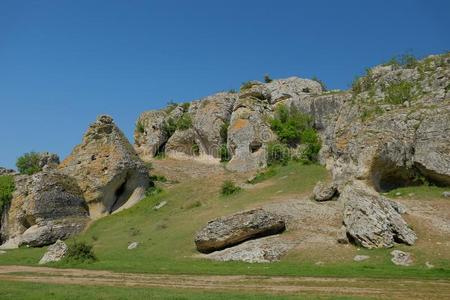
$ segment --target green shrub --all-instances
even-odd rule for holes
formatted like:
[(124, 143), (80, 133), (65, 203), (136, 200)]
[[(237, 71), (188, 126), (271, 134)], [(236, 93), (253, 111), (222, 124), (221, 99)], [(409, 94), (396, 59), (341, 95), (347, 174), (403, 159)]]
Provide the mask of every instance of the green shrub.
[(182, 113), (184, 114), (177, 120), (175, 125), (176, 127), (176, 129), (182, 130), (186, 130), (192, 127), (192, 120), (190, 114), (186, 113)]
[(229, 121), (226, 121), (221, 125), (220, 130), (220, 136), (222, 144), (227, 142), (228, 135)]
[(163, 191), (160, 187), (156, 187), (153, 183), (153, 185), (149, 187), (146, 191), (145, 195), (147, 196), (145, 197), (151, 197), (161, 193)]
[(265, 74), (264, 77), (264, 81), (265, 83), (269, 83), (273, 81), (270, 77), (269, 74)]
[(224, 181), (223, 186), (222, 184), (221, 194), (226, 196), (234, 194), (240, 191), (241, 189), (241, 188), (235, 185), (235, 183), (229, 180), (225, 180), (227, 181)]
[(228, 89), (228, 93), (234, 94), (238, 92), (234, 89), (230, 89), (229, 91)]
[(277, 164), (286, 165), (290, 159), (290, 149), (284, 144), (277, 142), (272, 142), (268, 144), (268, 153), (267, 162), (269, 166), (272, 166)]
[(219, 154), (221, 161), (222, 162), (226, 162), (230, 160), (231, 158), (229, 153), (228, 148), (226, 144), (222, 144), (219, 149)]
[(169, 118), (163, 123), (162, 128), (162, 130), (164, 133), (168, 138), (172, 136), (175, 132), (177, 128), (177, 123), (173, 118)]
[(31, 175), (35, 173), (39, 172), (43, 169), (39, 166), (40, 157), (39, 153), (33, 152), (28, 152), (30, 153), (26, 153), (22, 156), (17, 159), (16, 165), (20, 173), (23, 174)]
[(392, 104), (401, 104), (405, 102), (405, 101), (409, 101), (413, 100), (413, 95), (412, 91), (413, 87), (413, 84), (407, 81), (400, 81), (402, 82), (394, 83), (392, 84), (387, 87), (386, 90), (385, 102)]
[(14, 185), (14, 180), (13, 176), (0, 176), (0, 217), (4, 206), (8, 205), (10, 202), (12, 198), (12, 192), (13, 194), (15, 188)]
[(74, 241), (75, 242), (69, 244), (65, 259), (70, 261), (85, 262), (92, 262), (97, 260), (97, 259), (93, 251), (93, 246), (88, 244), (84, 242)]
[(301, 140), (301, 135), (303, 131), (307, 129), (312, 127), (312, 119), (309, 115), (304, 114), (294, 107), (289, 110), (286, 105), (279, 105), (276, 109), (274, 118), (270, 120), (270, 125), (272, 130), (277, 134), (279, 141), (289, 146), (293, 147), (299, 144)]
[(301, 136), (302, 144), (305, 144), (306, 146), (302, 153), (302, 161), (307, 162), (312, 162), (317, 161), (318, 157), (318, 154), (321, 148), (321, 144), (320, 139), (317, 133), (314, 129), (310, 128), (308, 128), (301, 133)]
[(144, 133), (145, 132), (145, 128), (143, 124), (139, 121), (136, 124), (136, 131), (140, 133)]
[(276, 168), (272, 166), (270, 166), (270, 167), (263, 171), (257, 173), (252, 179), (247, 181), (247, 182), (251, 184), (255, 184), (263, 181), (274, 176), (278, 173)]
[(186, 102), (182, 104), (183, 112), (188, 112), (188, 111), (190, 107), (190, 102)]
[(167, 182), (167, 178), (165, 176), (159, 175), (152, 175), (151, 177), (150, 175), (150, 180), (153, 182), (158, 182), (156, 181), (163, 182)]
[(327, 88), (324, 82), (317, 77), (315, 75), (314, 77), (313, 75), (312, 80), (315, 81), (320, 84), (321, 87), (323, 91), (327, 91)]

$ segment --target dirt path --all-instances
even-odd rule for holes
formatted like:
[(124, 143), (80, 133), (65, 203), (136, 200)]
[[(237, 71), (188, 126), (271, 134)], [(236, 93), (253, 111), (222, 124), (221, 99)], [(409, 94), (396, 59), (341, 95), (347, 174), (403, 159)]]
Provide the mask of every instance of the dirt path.
[(297, 294), (301, 293), (319, 295), (337, 295), (358, 296), (389, 299), (448, 299), (450, 295), (450, 280), (383, 279), (355, 278), (344, 278), (265, 276), (218, 276), (147, 274), (119, 273), (105, 271), (74, 269), (61, 269), (41, 267), (17, 266), (0, 266), (0, 280), (7, 281), (33, 282), (53, 284), (69, 284), (99, 286), (138, 287), (181, 288), (226, 291), (234, 291), (261, 292), (273, 294)]

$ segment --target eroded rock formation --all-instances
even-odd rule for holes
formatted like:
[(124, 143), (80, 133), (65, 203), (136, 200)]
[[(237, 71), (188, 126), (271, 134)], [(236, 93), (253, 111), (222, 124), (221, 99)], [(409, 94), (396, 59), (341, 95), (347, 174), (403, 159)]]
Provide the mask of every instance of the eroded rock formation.
[(102, 115), (89, 128), (85, 134), (81, 144), (75, 147), (71, 154), (59, 165), (59, 171), (75, 179), (78, 184), (89, 207), (90, 216), (94, 219), (133, 205), (143, 198), (150, 181), (147, 169), (126, 138), (114, 123), (111, 117)]
[(1, 238), (4, 243), (3, 248), (16, 248), (22, 245), (25, 245), (34, 247), (48, 245), (53, 243), (59, 239), (65, 239), (81, 232), (89, 221), (89, 214), (82, 192), (73, 178), (53, 171), (43, 171), (31, 176), (23, 175), (15, 177), (15, 190), (10, 206), (3, 210), (1, 233)]

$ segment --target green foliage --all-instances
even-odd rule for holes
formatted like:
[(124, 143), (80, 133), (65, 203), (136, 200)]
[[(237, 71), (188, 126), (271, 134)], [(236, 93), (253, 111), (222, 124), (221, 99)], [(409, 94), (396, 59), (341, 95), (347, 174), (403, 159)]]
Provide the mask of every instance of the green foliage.
[(229, 121), (226, 121), (221, 125), (220, 130), (220, 136), (222, 144), (227, 142), (228, 135)]
[(68, 249), (66, 255), (67, 256), (63, 259), (70, 261), (85, 262), (93, 262), (97, 260), (97, 259), (93, 251), (93, 246), (84, 242), (80, 241), (74, 241), (68, 245)]
[(229, 91), (228, 89), (228, 93), (235, 94), (238, 92), (234, 89), (230, 89)]
[(11, 176), (0, 176), (0, 217), (4, 206), (9, 204), (12, 198), (12, 192), (13, 194), (15, 188), (14, 185), (14, 178)]
[(313, 162), (317, 160), (318, 153), (321, 147), (321, 143), (316, 131), (312, 126), (312, 118), (293, 107), (289, 109), (284, 105), (279, 105), (276, 109), (274, 118), (270, 120), (270, 124), (271, 128), (277, 135), (279, 142), (270, 143), (268, 149), (268, 165), (279, 164), (285, 165), (291, 159), (291, 152), (289, 148), (297, 147), (299, 144), (303, 145), (303, 151), (300, 159), (305, 162)]
[(235, 183), (230, 180), (226, 180), (222, 185), (221, 192), (221, 194), (226, 196), (234, 194), (240, 191), (241, 189), (241, 188), (235, 185)]
[(153, 184), (153, 185), (149, 187), (146, 191), (146, 197), (152, 197), (159, 194), (163, 192), (162, 188), (158, 187)]
[(175, 123), (176, 129), (182, 130), (186, 130), (192, 127), (192, 119), (189, 113), (184, 113), (183, 114)]
[(195, 144), (192, 145), (192, 154), (198, 156), (200, 154), (200, 150), (199, 145), (195, 143)]
[(136, 132), (143, 133), (145, 132), (145, 128), (143, 124), (139, 121), (136, 124)]
[(301, 141), (301, 136), (303, 131), (309, 128), (312, 128), (312, 118), (293, 107), (289, 110), (286, 105), (278, 105), (275, 112), (275, 117), (270, 120), (270, 125), (272, 130), (277, 134), (279, 141), (289, 146), (294, 146), (298, 145)]
[(412, 94), (413, 85), (411, 82), (405, 81), (400, 81), (400, 82), (389, 85), (386, 89), (386, 93), (385, 102), (392, 104), (401, 104), (405, 102), (405, 101), (409, 101), (413, 100), (413, 92)]
[(173, 118), (169, 118), (163, 123), (162, 128), (162, 130), (167, 137), (171, 137), (175, 132), (177, 128), (177, 122)]
[(150, 175), (150, 180), (153, 182), (158, 182), (156, 181), (163, 182), (167, 182), (167, 178), (165, 176), (159, 175), (152, 175), (151, 177)]
[(230, 160), (231, 158), (230, 154), (228, 150), (228, 148), (226, 144), (222, 144), (219, 149), (219, 154), (221, 161), (222, 162), (226, 162)]
[(278, 169), (273, 166), (271, 166), (266, 169), (266, 170), (258, 172), (252, 179), (247, 181), (247, 182), (251, 184), (255, 184), (261, 182), (270, 178), (276, 175), (278, 171)]
[(317, 77), (315, 75), (314, 77), (313, 75), (312, 80), (318, 82), (320, 84), (323, 91), (327, 91), (327, 88), (324, 82)]
[(270, 74), (265, 74), (264, 77), (264, 81), (265, 83), (269, 83), (273, 81), (269, 75)]
[(281, 165), (287, 165), (287, 164), (290, 159), (290, 150), (285, 144), (277, 142), (272, 142), (268, 144), (268, 155), (267, 162), (269, 166), (280, 164)]
[(396, 67), (413, 68), (417, 67), (419, 63), (418, 62), (417, 58), (412, 54), (407, 53), (402, 55), (392, 57), (389, 61), (383, 64), (383, 66), (388, 66), (390, 65)]
[(153, 169), (153, 165), (152, 162), (144, 162), (144, 164), (148, 170), (152, 170)]
[(376, 115), (380, 115), (383, 114), (384, 111), (377, 105), (375, 107), (365, 108), (363, 110), (361, 115), (361, 119), (363, 122), (371, 118)]
[(185, 102), (182, 104), (183, 112), (188, 112), (188, 111), (190, 107), (190, 102)]
[(17, 159), (16, 165), (20, 173), (23, 174), (31, 175), (35, 173), (39, 172), (43, 169), (39, 166), (40, 157), (39, 153), (33, 152), (28, 152), (30, 153), (26, 153), (22, 156)]

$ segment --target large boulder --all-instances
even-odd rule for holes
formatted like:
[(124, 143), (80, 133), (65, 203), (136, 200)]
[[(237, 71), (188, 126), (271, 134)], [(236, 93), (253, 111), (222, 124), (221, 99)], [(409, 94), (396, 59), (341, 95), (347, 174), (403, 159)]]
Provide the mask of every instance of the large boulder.
[(95, 219), (133, 205), (139, 201), (145, 196), (145, 192), (149, 185), (149, 175), (146, 167), (124, 135), (109, 116), (100, 116), (89, 128), (85, 134), (81, 144), (75, 147), (71, 154), (59, 165), (59, 171), (75, 178), (82, 191), (89, 208), (91, 217)]
[(279, 216), (261, 209), (257, 209), (239, 213), (229, 216), (216, 219), (211, 221), (202, 229), (196, 234), (195, 243), (199, 252), (207, 253), (219, 250), (236, 245), (244, 241), (254, 238), (276, 234), (284, 231), (286, 227), (284, 220)]
[(42, 246), (54, 243), (57, 239), (65, 239), (81, 232), (89, 221), (89, 216), (88, 209), (81, 190), (74, 179), (65, 175), (52, 171), (43, 171), (31, 176), (25, 175), (15, 177), (15, 189), (10, 205), (4, 212), (2, 219), (1, 235), (3, 241), (6, 241), (4, 248), (15, 248), (22, 245), (26, 245), (35, 247)]
[(386, 199), (370, 188), (364, 182), (353, 182), (344, 188), (340, 198), (344, 203), (344, 223), (346, 227), (347, 234), (353, 241), (353, 242), (366, 248), (392, 247), (395, 242), (400, 242), (410, 245), (414, 244), (417, 238), (414, 232), (408, 226), (398, 211), (398, 207), (392, 204), (392, 202)]

